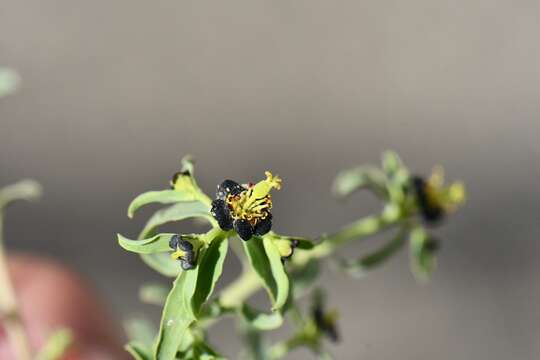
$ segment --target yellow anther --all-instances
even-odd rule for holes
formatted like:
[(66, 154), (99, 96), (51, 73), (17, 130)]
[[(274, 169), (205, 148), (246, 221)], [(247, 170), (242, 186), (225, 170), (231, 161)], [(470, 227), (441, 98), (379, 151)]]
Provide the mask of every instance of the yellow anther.
[(265, 176), (267, 177), (266, 181), (270, 183), (276, 190), (280, 190), (281, 188), (282, 179), (278, 176), (277, 175), (275, 176), (269, 171), (265, 171)]

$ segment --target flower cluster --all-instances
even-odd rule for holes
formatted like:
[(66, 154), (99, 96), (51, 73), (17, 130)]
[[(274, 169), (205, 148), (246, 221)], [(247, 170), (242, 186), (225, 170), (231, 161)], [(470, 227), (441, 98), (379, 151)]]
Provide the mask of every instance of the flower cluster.
[(191, 243), (183, 237), (175, 234), (170, 238), (169, 244), (170, 248), (174, 250), (174, 251), (171, 255), (172, 258), (180, 261), (183, 270), (188, 270), (193, 269), (196, 265), (196, 253), (192, 243)]
[(281, 178), (265, 171), (266, 179), (261, 181), (256, 184), (245, 184), (241, 185), (232, 180), (225, 180), (217, 187), (216, 198), (212, 203), (211, 212), (222, 230), (227, 231), (234, 229), (240, 238), (246, 241), (250, 239), (253, 235), (261, 236), (269, 232), (272, 226), (272, 215), (270, 211), (272, 207), (272, 202), (270, 192), (274, 188), (278, 190), (281, 188)]
[(433, 223), (439, 221), (448, 213), (452, 212), (465, 201), (465, 192), (464, 185), (460, 182), (456, 182), (449, 185), (445, 185), (444, 180), (444, 171), (442, 167), (435, 167), (427, 180), (419, 176), (412, 177), (412, 185), (416, 199), (416, 202), (420, 213), (426, 222)]

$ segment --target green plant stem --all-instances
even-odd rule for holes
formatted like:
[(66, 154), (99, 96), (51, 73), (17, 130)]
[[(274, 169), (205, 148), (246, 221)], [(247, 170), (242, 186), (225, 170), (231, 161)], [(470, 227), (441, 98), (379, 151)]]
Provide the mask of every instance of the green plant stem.
[(322, 236), (322, 241), (312, 249), (308, 251), (299, 252), (297, 256), (292, 259), (295, 266), (300, 267), (306, 264), (309, 260), (321, 258), (328, 256), (341, 246), (354, 240), (359, 240), (375, 234), (396, 225), (401, 221), (401, 217), (391, 216), (382, 215), (369, 216), (356, 221), (350, 224), (334, 234)]
[(27, 333), (21, 320), (14, 292), (10, 279), (7, 266), (7, 261), (3, 241), (3, 214), (0, 210), (0, 316), (16, 359), (23, 360), (30, 360), (32, 355)]

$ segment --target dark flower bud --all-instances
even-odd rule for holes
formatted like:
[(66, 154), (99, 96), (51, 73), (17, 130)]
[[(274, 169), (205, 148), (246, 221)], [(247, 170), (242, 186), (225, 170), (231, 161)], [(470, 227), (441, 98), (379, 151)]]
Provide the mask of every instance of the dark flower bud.
[(438, 251), (440, 247), (440, 243), (437, 239), (431, 238), (429, 238), (426, 242), (424, 246), (424, 248), (427, 252), (432, 253), (434, 253)]
[(248, 220), (239, 219), (234, 222), (234, 228), (240, 238), (245, 241), (250, 240), (253, 235), (253, 228)]
[(176, 185), (180, 177), (184, 176), (189, 177), (191, 176), (191, 174), (188, 170), (184, 171), (178, 172), (174, 174), (170, 181), (170, 185), (171, 189), (175, 189), (175, 185)]
[(216, 194), (216, 198), (218, 199), (225, 200), (229, 194), (230, 195), (235, 196), (246, 190), (245, 188), (236, 182), (232, 180), (227, 179), (222, 182), (222, 183), (218, 185)]
[(333, 342), (339, 341), (339, 334), (337, 329), (335, 320), (336, 314), (331, 313), (327, 314), (324, 313), (322, 307), (316, 306), (312, 312), (313, 319), (318, 329), (323, 333)]
[(416, 175), (413, 179), (413, 184), (420, 213), (426, 222), (433, 223), (437, 222), (442, 219), (444, 213), (444, 209), (437, 203), (430, 199), (428, 187), (428, 183), (422, 178)]
[(269, 212), (265, 219), (261, 220), (255, 225), (254, 230), (254, 234), (258, 236), (261, 236), (267, 233), (271, 230), (272, 226), (272, 214), (270, 213)]
[(227, 231), (231, 230), (233, 227), (233, 219), (228, 208), (228, 206), (225, 201), (220, 199), (217, 199), (212, 202), (211, 207), (211, 213), (216, 220), (217, 220), (218, 224), (222, 230)]

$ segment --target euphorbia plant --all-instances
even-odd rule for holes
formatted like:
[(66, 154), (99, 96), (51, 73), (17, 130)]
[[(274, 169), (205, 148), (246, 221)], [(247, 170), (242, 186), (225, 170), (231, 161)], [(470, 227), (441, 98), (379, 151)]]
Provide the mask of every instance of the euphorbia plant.
[[(126, 250), (140, 254), (143, 261), (162, 275), (175, 279), (170, 289), (155, 284), (145, 285), (140, 289), (143, 301), (163, 306), (161, 322), (157, 334), (142, 330), (125, 348), (137, 359), (221, 359), (225, 357), (209, 344), (207, 330), (223, 316), (236, 316), (240, 323), (241, 333), (247, 348), (240, 356), (256, 359), (279, 359), (298, 347), (307, 347), (321, 358), (330, 358), (324, 347), (325, 340), (336, 341), (339, 337), (335, 312), (325, 309), (323, 291), (315, 286), (321, 267), (327, 259), (334, 258), (347, 275), (363, 273), (381, 264), (408, 243), (413, 274), (419, 279), (426, 280), (435, 268), (437, 243), (426, 226), (435, 224), (464, 202), (465, 192), (462, 183), (444, 184), (442, 168), (438, 168), (427, 178), (411, 174), (395, 153), (385, 152), (381, 167), (363, 166), (344, 171), (335, 178), (333, 189), (336, 196), (345, 198), (360, 188), (373, 192), (382, 202), (382, 212), (358, 220), (333, 233), (325, 234), (316, 239), (280, 234), (272, 231), (272, 224), (280, 220), (272, 215), (272, 191), (281, 189), (283, 180), (267, 171), (264, 179), (256, 183), (243, 183), (228, 179), (219, 182), (214, 199), (205, 194), (197, 184), (191, 159), (183, 158), (181, 170), (172, 179), (170, 189), (147, 192), (136, 197), (127, 209), (129, 218), (144, 205), (155, 203), (166, 205), (150, 218), (135, 241), (118, 234), (119, 244)], [(353, 260), (339, 258), (335, 251), (347, 244), (395, 228), (393, 236), (376, 251)], [(242, 263), (242, 272), (238, 278), (214, 294), (215, 285), (219, 281), (229, 246)], [(165, 223), (199, 218), (208, 224), (208, 231), (194, 234), (160, 233), (159, 229)], [(286, 319), (290, 320), (294, 330), (287, 339), (267, 346), (263, 338), (266, 332), (279, 328)], [(271, 309), (256, 309), (245, 302), (260, 289), (265, 289), (271, 302)], [(311, 306), (304, 311), (298, 299), (312, 294)]]

